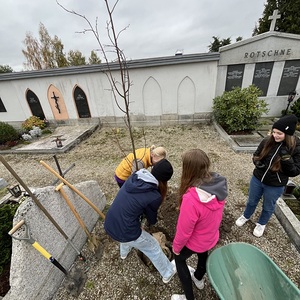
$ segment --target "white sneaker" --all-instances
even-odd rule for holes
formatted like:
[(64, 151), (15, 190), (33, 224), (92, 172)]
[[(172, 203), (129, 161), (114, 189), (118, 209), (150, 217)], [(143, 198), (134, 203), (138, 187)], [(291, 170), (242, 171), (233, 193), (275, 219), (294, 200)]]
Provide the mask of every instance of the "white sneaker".
[(258, 223), (257, 222), (255, 229), (254, 227), (253, 235), (257, 237), (261, 237), (263, 235), (266, 225), (262, 225)]
[(172, 260), (171, 263), (173, 266), (173, 271), (172, 273), (169, 277), (165, 278), (165, 277), (161, 280), (165, 283), (171, 282), (170, 281), (176, 273), (177, 272), (176, 267), (175, 260)]
[(190, 272), (191, 276), (192, 276), (192, 275), (195, 271), (196, 270), (192, 267), (188, 265), (188, 268)]
[(202, 289), (204, 288), (204, 279), (200, 280), (196, 279), (193, 272), (192, 274), (191, 272), (191, 277), (193, 281), (197, 288), (201, 290)]
[(171, 296), (171, 300), (186, 300), (187, 299), (184, 294), (182, 295), (178, 294), (174, 294)]
[(249, 219), (245, 218), (243, 214), (242, 216), (237, 219), (235, 223), (236, 225), (240, 227), (244, 225)]

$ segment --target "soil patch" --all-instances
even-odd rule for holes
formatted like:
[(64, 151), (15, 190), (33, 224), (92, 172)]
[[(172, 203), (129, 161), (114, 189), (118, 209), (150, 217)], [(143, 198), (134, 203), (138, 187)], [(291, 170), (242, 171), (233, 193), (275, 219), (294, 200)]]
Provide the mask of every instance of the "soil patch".
[(10, 263), (8, 263), (3, 269), (3, 271), (0, 276), (0, 296), (4, 297), (6, 295), (10, 288), (9, 280), (10, 272)]

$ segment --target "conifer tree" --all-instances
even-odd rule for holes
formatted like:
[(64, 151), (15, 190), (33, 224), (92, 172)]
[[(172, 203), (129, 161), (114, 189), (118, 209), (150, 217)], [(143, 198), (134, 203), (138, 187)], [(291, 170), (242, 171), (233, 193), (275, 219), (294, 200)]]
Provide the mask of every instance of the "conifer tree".
[(255, 28), (253, 32), (253, 36), (269, 31), (271, 22), (269, 19), (270, 16), (272, 16), (274, 10), (278, 9), (281, 16), (276, 22), (275, 31), (290, 33), (296, 34), (300, 34), (300, 21), (299, 14), (300, 4), (300, 0), (268, 0), (265, 5), (262, 18), (259, 19), (258, 24)]

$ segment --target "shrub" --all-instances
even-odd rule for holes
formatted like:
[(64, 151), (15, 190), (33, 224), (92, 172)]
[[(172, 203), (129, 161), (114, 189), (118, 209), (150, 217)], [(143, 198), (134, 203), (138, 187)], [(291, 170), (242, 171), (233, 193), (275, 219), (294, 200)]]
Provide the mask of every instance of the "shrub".
[(251, 131), (257, 129), (259, 125), (258, 121), (261, 117), (263, 113), (267, 113), (269, 109), (267, 107), (268, 104), (262, 99), (257, 99), (263, 92), (257, 87), (253, 85), (243, 89), (236, 87), (230, 91), (224, 92), (222, 96), (219, 96), (213, 99), (213, 112), (215, 119), (229, 134), (234, 132), (243, 131)]
[(296, 115), (299, 121), (300, 119), (300, 98), (298, 98), (292, 105), (290, 109), (291, 109), (292, 113)]
[(0, 275), (2, 272), (4, 267), (10, 262), (11, 258), (11, 253), (12, 239), (8, 234), (8, 233), (11, 229), (13, 224), (13, 218), (17, 209), (19, 206), (19, 204), (4, 204), (0, 209)]
[(40, 119), (40, 118), (35, 116), (31, 116), (22, 123), (22, 128), (28, 131), (32, 130), (34, 126), (37, 127), (41, 128), (39, 129), (43, 129), (47, 126), (46, 125), (45, 121)]
[(7, 123), (3, 122), (0, 121), (0, 144), (5, 144), (6, 142), (18, 140), (19, 139), (19, 135), (17, 130), (14, 127)]

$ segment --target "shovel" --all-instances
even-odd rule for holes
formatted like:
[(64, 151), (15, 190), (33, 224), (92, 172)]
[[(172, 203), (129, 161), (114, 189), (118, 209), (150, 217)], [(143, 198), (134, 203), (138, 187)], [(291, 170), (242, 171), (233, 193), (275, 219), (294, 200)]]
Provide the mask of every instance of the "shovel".
[(31, 191), (25, 183), (18, 175), (13, 169), (6, 161), (2, 155), (0, 155), (0, 160), (7, 169), (14, 177), (20, 184), (32, 199), (34, 202), (42, 211), (46, 216), (62, 235), (73, 249), (75, 250), (80, 260), (85, 260), (85, 258), (81, 253), (76, 247), (72, 241), (67, 235), (64, 231), (49, 213), (46, 209), (40, 202), (38, 199)]
[(63, 188), (64, 184), (65, 183), (60, 183), (55, 189), (55, 191), (58, 191), (62, 196), (65, 200), (67, 204), (78, 221), (81, 227), (82, 227), (88, 238), (88, 247), (95, 255), (98, 259), (101, 258), (103, 251), (103, 246), (99, 244), (100, 239), (93, 234), (89, 232), (88, 228), (87, 227), (77, 211), (72, 202), (71, 202)]
[[(32, 238), (29, 227), (24, 220), (19, 221), (8, 233), (12, 238), (19, 240), (24, 240), (29, 243), (48, 260), (66, 275), (66, 282), (68, 283), (68, 287), (66, 287), (71, 294), (77, 297), (82, 290), (87, 277), (82, 271), (78, 270), (75, 278), (74, 274), (72, 277), (69, 273), (53, 256), (36, 241)], [(13, 235), (22, 227), (26, 228), (23, 232), (23, 236), (17, 235), (19, 236)]]
[(76, 188), (64, 178), (58, 174), (55, 170), (51, 168), (48, 164), (41, 160), (40, 163), (53, 174), (59, 179), (72, 190), (76, 193), (93, 208), (99, 215), (103, 220), (105, 219), (105, 215), (99, 210), (97, 206), (92, 203), (89, 199)]

